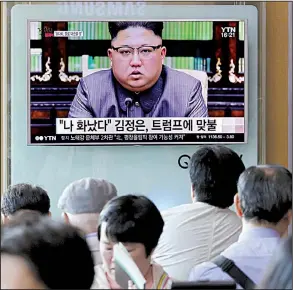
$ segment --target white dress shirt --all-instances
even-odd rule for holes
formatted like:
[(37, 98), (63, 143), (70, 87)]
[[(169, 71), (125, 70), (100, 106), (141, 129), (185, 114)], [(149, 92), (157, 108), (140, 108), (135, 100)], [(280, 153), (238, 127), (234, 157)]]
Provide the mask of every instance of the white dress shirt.
[(221, 209), (202, 202), (194, 202), (196, 203), (187, 204), (175, 207), (162, 212), (162, 214), (165, 224), (163, 232), (158, 245), (154, 253), (153, 258), (156, 262), (162, 266), (172, 279), (179, 280), (187, 280), (189, 272), (193, 266), (212, 259), (221, 253), (225, 249), (232, 244), (237, 241), (242, 229), (242, 223), (240, 218), (230, 209)]
[[(222, 255), (231, 260), (257, 285), (262, 279), (265, 270), (268, 265), (273, 254), (280, 240), (279, 234), (274, 230), (267, 228), (246, 228), (241, 234), (238, 241), (225, 250)], [(193, 268), (190, 273), (189, 278), (190, 281), (203, 280), (219, 281), (223, 280), (234, 281), (231, 277), (214, 264), (210, 262), (206, 262)], [(238, 284), (237, 289), (241, 288)]]
[(96, 231), (95, 233), (91, 233), (86, 235), (86, 240), (89, 247), (91, 251), (93, 259), (94, 259), (94, 263), (95, 265), (99, 265), (102, 264), (101, 255), (100, 257), (99, 243)]

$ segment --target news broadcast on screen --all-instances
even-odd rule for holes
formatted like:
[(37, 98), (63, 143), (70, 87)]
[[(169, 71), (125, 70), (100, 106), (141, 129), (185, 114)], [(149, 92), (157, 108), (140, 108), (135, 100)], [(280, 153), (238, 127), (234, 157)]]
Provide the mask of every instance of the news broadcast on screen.
[(58, 22), (32, 21), (28, 22), (30, 39), (29, 44), (30, 57), (29, 66), (29, 131), (28, 144), (33, 145), (128, 145), (238, 143), (247, 143), (247, 116), (248, 100), (246, 83), (247, 79), (245, 60), (247, 60), (246, 37), (246, 20), (210, 20), (151, 21), (147, 22), (131, 21), (98, 21)]

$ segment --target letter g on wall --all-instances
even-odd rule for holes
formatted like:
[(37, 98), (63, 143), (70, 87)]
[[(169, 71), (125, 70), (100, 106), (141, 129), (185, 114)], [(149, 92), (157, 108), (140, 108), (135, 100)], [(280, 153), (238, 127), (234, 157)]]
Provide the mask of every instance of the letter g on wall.
[(178, 159), (178, 163), (179, 167), (181, 167), (183, 169), (187, 169), (189, 165), (189, 162), (191, 157), (189, 155), (185, 154), (181, 155)]
[[(184, 154), (179, 157), (177, 162), (178, 162), (179, 167), (181, 167), (183, 169), (188, 169), (190, 158), (191, 160), (191, 156), (186, 154)], [(239, 156), (241, 160), (243, 156), (243, 155), (244, 154), (240, 154)]]

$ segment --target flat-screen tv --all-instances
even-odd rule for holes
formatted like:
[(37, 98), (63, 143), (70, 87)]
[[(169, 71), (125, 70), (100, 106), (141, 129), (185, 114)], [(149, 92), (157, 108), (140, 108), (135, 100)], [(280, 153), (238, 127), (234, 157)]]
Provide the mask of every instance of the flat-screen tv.
[(147, 22), (131, 21), (95, 21), (29, 21), (29, 82), (28, 145), (136, 145), (199, 144), (220, 143), (231, 144), (247, 142), (247, 117), (248, 113), (247, 78), (247, 35), (245, 19), (208, 19), (204, 20), (152, 21)]

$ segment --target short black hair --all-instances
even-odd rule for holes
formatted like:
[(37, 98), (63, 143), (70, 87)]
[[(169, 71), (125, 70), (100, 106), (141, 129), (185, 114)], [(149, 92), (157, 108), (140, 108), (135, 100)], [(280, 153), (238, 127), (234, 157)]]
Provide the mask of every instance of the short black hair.
[(242, 173), (239, 179), (238, 186), (238, 193), (239, 195), (241, 208), (243, 213), (243, 217), (247, 220), (254, 220), (259, 222), (263, 221), (276, 224), (281, 220), (292, 207), (292, 174), (289, 170), (282, 166), (274, 165), (263, 165), (261, 166), (251, 166)]
[(144, 21), (146, 22), (134, 21), (121, 21), (119, 22), (109, 22), (108, 25), (109, 32), (111, 36), (111, 40), (112, 40), (117, 37), (117, 34), (121, 31), (131, 27), (140, 27), (153, 31), (154, 34), (162, 38), (162, 32), (164, 27), (164, 23), (162, 22), (152, 22)]
[(201, 147), (195, 152), (191, 158), (189, 166), (189, 172), (192, 185), (197, 201), (202, 202), (221, 208), (225, 208), (229, 207), (233, 204), (235, 196), (237, 192), (237, 184), (239, 176), (246, 169), (241, 159), (236, 152), (231, 149), (224, 146), (214, 145), (216, 146), (205, 146)]
[(260, 283), (260, 287), (257, 289), (292, 289), (292, 235), (281, 242), (278, 247), (274, 254), (271, 262), (267, 270), (264, 275), (263, 281)]
[(101, 213), (98, 230), (98, 237), (100, 241), (100, 235), (101, 225), (103, 222), (107, 223), (106, 228), (106, 234), (109, 240), (113, 242), (131, 243), (142, 243), (145, 247), (147, 258), (156, 247), (163, 230), (164, 222), (160, 212), (156, 206), (151, 200), (144, 196), (132, 195), (126, 195), (114, 198), (107, 203)]
[(19, 210), (25, 209), (30, 210), (34, 210), (39, 212), (42, 214), (48, 214), (50, 209), (50, 199), (47, 192), (42, 188), (38, 186), (34, 186), (30, 184), (25, 183), (21, 183), (9, 187), (5, 193), (3, 194), (1, 206), (1, 211), (4, 216), (9, 216), (15, 214)]
[(94, 264), (91, 252), (85, 240), (77, 229), (64, 223), (55, 221), (47, 217), (40, 215), (38, 218), (30, 213), (22, 213), (27, 217), (23, 220), (19, 216), (19, 220), (1, 227), (1, 255), (5, 254), (17, 256), (24, 258), (28, 265), (39, 280), (43, 282), (49, 289), (90, 289), (93, 283), (94, 277)]

